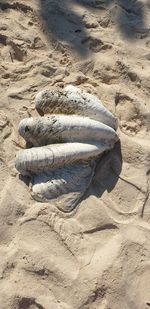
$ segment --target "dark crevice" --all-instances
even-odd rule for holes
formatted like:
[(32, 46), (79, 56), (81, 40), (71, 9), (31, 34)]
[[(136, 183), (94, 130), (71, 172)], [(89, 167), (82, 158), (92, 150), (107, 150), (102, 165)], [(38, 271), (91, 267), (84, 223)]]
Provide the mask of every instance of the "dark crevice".
[(118, 227), (116, 225), (112, 224), (106, 224), (100, 227), (95, 228), (88, 230), (84, 231), (83, 234), (93, 234), (93, 233), (109, 229), (118, 229)]
[(45, 307), (44, 307), (35, 300), (35, 298), (27, 297), (21, 297), (23, 298), (19, 299), (18, 304), (18, 308), (21, 309), (30, 309), (31, 307), (32, 306), (33, 306), (38, 309), (45, 309)]

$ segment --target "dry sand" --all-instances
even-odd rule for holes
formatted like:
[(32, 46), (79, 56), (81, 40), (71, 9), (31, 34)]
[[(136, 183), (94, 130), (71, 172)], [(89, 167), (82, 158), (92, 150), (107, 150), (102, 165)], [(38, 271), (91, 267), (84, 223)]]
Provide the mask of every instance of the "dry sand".
[[(150, 85), (150, 5), (150, 1), (122, 0), (96, 1), (66, 0), (25, 0), (13, 1), (2, 0), (0, 4), (0, 73), (1, 77), (0, 92), (0, 237), (0, 309), (144, 309), (148, 309), (150, 305), (150, 200), (149, 194), (150, 174), (150, 105), (149, 101)], [(18, 124), (21, 119), (36, 114), (34, 107), (34, 97), (38, 91), (52, 87), (62, 87), (71, 83), (98, 95), (106, 107), (116, 114), (119, 120), (119, 135), (121, 143), (100, 162), (92, 184), (84, 199), (74, 213), (66, 214), (60, 212), (52, 205), (35, 202), (31, 197), (27, 182), (22, 181), (14, 167), (15, 154), (23, 143), (17, 132)]]

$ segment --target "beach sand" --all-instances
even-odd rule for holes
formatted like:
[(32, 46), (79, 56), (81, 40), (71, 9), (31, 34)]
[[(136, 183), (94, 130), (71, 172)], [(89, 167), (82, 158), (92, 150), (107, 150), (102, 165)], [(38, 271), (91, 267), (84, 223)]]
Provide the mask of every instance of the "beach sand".
[[(150, 84), (150, 1), (96, 0), (44, 1), (32, 0), (8, 1), (2, 0), (0, 4), (0, 126), (0, 309), (150, 309), (150, 198), (149, 194), (150, 178), (150, 104), (149, 100)], [(37, 92), (44, 89), (62, 88), (68, 84), (73, 84), (98, 96), (106, 107), (118, 117), (119, 123), (118, 133), (120, 141), (110, 153), (103, 157), (98, 166), (92, 183), (83, 200), (73, 212), (66, 214), (61, 212), (51, 203), (42, 203), (34, 201), (31, 196), (27, 180), (20, 177), (14, 166), (16, 152), (25, 145), (18, 133), (18, 125), (21, 119), (37, 115), (34, 105), (34, 99)]]

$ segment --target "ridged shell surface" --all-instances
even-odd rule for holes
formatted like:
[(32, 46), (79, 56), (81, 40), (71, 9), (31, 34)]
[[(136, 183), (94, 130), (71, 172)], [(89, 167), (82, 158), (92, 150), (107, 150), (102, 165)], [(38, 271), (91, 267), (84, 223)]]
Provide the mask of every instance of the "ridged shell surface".
[(111, 143), (118, 140), (118, 137), (114, 129), (100, 122), (91, 119), (86, 117), (71, 115), (69, 117), (65, 115), (49, 115), (49, 116), (34, 118), (29, 118), (23, 119), (20, 123), (19, 128), (19, 132), (22, 137), (28, 142), (29, 142), (34, 146), (41, 146), (54, 143), (65, 142), (75, 142), (79, 141), (83, 142), (88, 141), (110, 141)]
[[(66, 167), (43, 173), (39, 174), (33, 176), (32, 181), (32, 195), (36, 200), (41, 201), (47, 202), (54, 199), (54, 202), (60, 210), (67, 212), (73, 210), (76, 205), (81, 198), (84, 194), (90, 183), (92, 179), (95, 166), (95, 162), (91, 162), (89, 163), (83, 163), (67, 166)], [(75, 188), (75, 182), (76, 184), (76, 191)]]
[(91, 144), (83, 143), (63, 143), (61, 144), (57, 144), (40, 147), (34, 147), (30, 149), (22, 150), (17, 153), (16, 160), (16, 167), (19, 172), (23, 175), (37, 174), (41, 172), (45, 172), (54, 169), (58, 168), (78, 162), (88, 161), (103, 153), (103, 152), (112, 148), (107, 142), (106, 144), (100, 143), (89, 143)]
[(70, 85), (62, 91), (57, 91), (53, 90), (51, 91), (45, 90), (38, 93), (35, 100), (36, 109), (40, 112), (44, 114), (49, 113), (63, 114), (67, 114), (71, 115), (72, 114), (81, 115), (101, 122), (115, 129), (117, 128), (117, 121), (116, 117), (103, 106), (101, 102), (97, 97), (79, 89), (80, 88)]
[[(80, 201), (90, 184), (95, 170), (97, 158), (106, 151), (110, 150), (119, 139), (115, 130), (117, 127), (117, 120), (115, 116), (104, 107), (98, 98), (86, 92), (81, 90), (77, 87), (70, 85), (63, 90), (41, 91), (36, 97), (35, 102), (36, 108), (43, 117), (28, 118), (21, 120), (19, 127), (19, 133), (32, 148), (21, 150), (17, 153), (15, 165), (18, 171), (23, 175), (28, 175), (31, 177), (32, 193), (33, 198), (41, 202), (51, 202), (61, 210), (67, 212), (72, 211)], [(45, 114), (49, 115), (43, 116)]]

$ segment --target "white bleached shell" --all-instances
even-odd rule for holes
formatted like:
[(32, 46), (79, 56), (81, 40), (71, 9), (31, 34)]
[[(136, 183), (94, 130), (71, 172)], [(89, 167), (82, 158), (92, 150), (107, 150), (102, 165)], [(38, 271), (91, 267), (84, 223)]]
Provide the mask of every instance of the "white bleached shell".
[[(77, 204), (84, 194), (87, 188), (88, 188), (93, 176), (95, 166), (95, 162), (83, 163), (68, 166), (52, 171), (39, 174), (33, 176), (32, 181), (32, 195), (36, 200), (41, 201), (47, 202), (53, 200), (56, 206), (61, 210), (67, 212), (72, 210)], [(76, 188), (75, 186), (76, 183)]]
[(117, 141), (118, 137), (115, 131), (117, 127), (117, 120), (101, 103), (96, 97), (83, 91), (76, 87), (69, 85), (62, 91), (57, 90), (49, 91), (41, 91), (36, 97), (35, 101), (36, 107), (40, 114), (50, 113), (48, 116), (24, 119), (20, 122), (19, 129), (20, 134), (32, 148), (21, 150), (17, 153), (15, 165), (18, 171), (23, 175), (31, 175), (32, 195), (37, 201), (46, 202), (50, 201), (60, 209), (66, 212), (73, 210), (80, 201), (90, 184), (95, 171), (96, 159), (103, 153), (111, 149)]
[(64, 143), (58, 144), (49, 145), (41, 147), (34, 147), (30, 149), (21, 150), (17, 153), (16, 160), (16, 167), (19, 172), (23, 175), (37, 174), (43, 172), (62, 167), (78, 162), (87, 161), (91, 160), (105, 151), (111, 148), (110, 144), (98, 143), (89, 144), (85, 143)]
[(29, 118), (23, 119), (20, 123), (19, 128), (19, 132), (22, 137), (28, 142), (29, 142), (34, 146), (42, 146), (48, 144), (63, 142), (79, 142), (94, 141), (113, 142), (118, 140), (118, 137), (114, 129), (100, 122), (90, 119), (90, 118), (73, 115), (68, 116), (64, 115), (49, 115), (49, 116), (34, 118)]
[(39, 92), (36, 97), (35, 100), (36, 109), (40, 112), (44, 113), (44, 114), (48, 113), (65, 114), (72, 114), (81, 115), (101, 122), (115, 129), (117, 128), (117, 120), (115, 116), (104, 107), (100, 101), (97, 97), (79, 89), (80, 88), (70, 85), (61, 91), (55, 90), (50, 91), (46, 90)]

